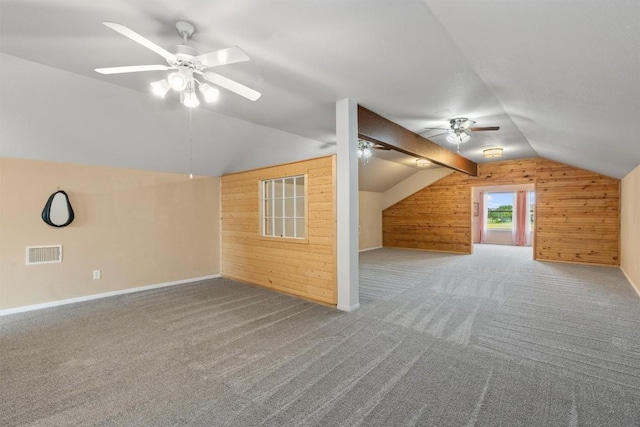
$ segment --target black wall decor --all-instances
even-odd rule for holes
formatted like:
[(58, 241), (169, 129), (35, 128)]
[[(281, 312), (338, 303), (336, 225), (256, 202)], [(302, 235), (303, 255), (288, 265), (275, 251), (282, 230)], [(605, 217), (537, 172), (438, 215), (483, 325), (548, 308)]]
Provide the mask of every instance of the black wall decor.
[(72, 223), (75, 217), (73, 209), (71, 205), (67, 193), (61, 190), (58, 190), (49, 197), (42, 212), (42, 218), (45, 223), (54, 227), (64, 227)]

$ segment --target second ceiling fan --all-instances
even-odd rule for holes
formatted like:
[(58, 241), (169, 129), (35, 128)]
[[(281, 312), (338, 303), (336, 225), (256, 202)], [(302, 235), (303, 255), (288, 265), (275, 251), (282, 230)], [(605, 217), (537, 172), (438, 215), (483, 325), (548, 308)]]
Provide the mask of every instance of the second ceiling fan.
[(447, 134), (446, 140), (453, 144), (457, 145), (458, 153), (460, 144), (467, 142), (470, 138), (471, 132), (486, 131), (497, 131), (501, 128), (499, 126), (477, 127), (472, 126), (477, 122), (464, 117), (449, 119), (450, 128), (427, 128), (426, 131), (435, 130), (442, 130), (447, 131), (434, 135), (430, 135), (429, 138), (431, 138)]

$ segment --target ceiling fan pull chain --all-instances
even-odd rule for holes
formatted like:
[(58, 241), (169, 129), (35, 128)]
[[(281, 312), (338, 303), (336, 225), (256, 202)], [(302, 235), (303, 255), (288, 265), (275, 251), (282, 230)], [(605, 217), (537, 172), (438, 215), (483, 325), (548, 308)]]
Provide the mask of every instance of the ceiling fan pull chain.
[(192, 166), (192, 110), (193, 109), (189, 108), (189, 159), (189, 169), (190, 173), (189, 175), (190, 179), (193, 179)]

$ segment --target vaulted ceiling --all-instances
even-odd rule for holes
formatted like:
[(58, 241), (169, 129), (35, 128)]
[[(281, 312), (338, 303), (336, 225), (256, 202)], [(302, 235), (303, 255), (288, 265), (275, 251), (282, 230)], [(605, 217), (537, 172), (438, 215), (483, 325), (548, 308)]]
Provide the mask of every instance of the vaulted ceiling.
[[(640, 1), (592, 1), (367, 1), (277, 0), (157, 1), (1, 0), (0, 5), (0, 154), (4, 155), (148, 169), (213, 175), (335, 153), (335, 101), (350, 97), (367, 108), (415, 132), (446, 126), (452, 117), (468, 117), (481, 126), (501, 126), (498, 132), (477, 132), (459, 149), (462, 156), (483, 163), (482, 149), (495, 146), (504, 147), (504, 159), (540, 156), (620, 178), (640, 163), (640, 138), (637, 133), (640, 111)], [(224, 90), (217, 104), (202, 106), (190, 114), (173, 93), (162, 101), (149, 94), (149, 83), (167, 74), (161, 71), (120, 75), (98, 75), (93, 69), (99, 67), (164, 63), (163, 58), (102, 25), (101, 21), (119, 22), (165, 48), (181, 43), (174, 24), (180, 19), (192, 22), (197, 30), (189, 44), (203, 53), (237, 45), (249, 54), (251, 61), (216, 68), (216, 72), (260, 91), (263, 96), (254, 103)], [(433, 141), (455, 151), (441, 135)]]

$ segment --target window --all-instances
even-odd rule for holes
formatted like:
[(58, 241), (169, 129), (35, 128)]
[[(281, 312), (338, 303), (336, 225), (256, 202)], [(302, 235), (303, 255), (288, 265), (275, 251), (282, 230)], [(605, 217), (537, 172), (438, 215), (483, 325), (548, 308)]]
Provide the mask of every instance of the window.
[(534, 225), (535, 200), (535, 191), (529, 191), (529, 198), (528, 202), (529, 208), (529, 218), (530, 222), (529, 226), (532, 227), (529, 229), (533, 229)]
[(297, 238), (302, 239), (306, 238), (306, 198), (305, 175), (273, 179), (262, 181), (262, 235), (270, 237)]
[(514, 192), (503, 193), (493, 192), (487, 192), (487, 231), (513, 231), (513, 216)]

